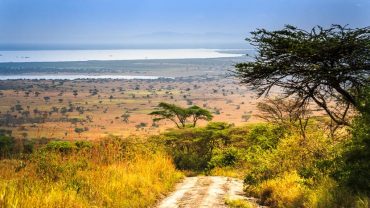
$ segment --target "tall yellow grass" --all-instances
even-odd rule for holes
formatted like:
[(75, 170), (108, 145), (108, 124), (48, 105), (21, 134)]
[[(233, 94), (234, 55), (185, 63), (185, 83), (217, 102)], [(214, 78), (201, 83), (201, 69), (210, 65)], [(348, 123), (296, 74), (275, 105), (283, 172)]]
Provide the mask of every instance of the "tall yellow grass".
[(82, 152), (65, 154), (46, 151), (46, 156), (40, 153), (36, 154), (26, 161), (12, 160), (4, 160), (0, 162), (0, 207), (22, 207), (27, 208), (38, 207), (149, 207), (156, 203), (156, 200), (172, 189), (174, 185), (183, 175), (176, 170), (170, 158), (159, 151), (132, 153), (127, 157), (128, 153), (122, 149), (122, 143), (117, 144), (109, 142), (109, 145), (100, 146), (88, 151)]

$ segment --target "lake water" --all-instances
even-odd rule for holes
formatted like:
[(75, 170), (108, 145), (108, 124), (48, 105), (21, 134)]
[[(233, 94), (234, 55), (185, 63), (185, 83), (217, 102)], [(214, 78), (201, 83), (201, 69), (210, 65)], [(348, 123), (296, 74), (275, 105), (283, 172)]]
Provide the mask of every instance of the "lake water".
[(157, 59), (179, 59), (202, 58), (215, 58), (236, 57), (244, 55), (240, 53), (232, 53), (233, 50), (205, 49), (134, 49), (124, 49), (122, 50), (47, 50), (25, 51), (0, 51), (0, 62), (59, 62), (70, 61), (109, 60), (134, 60)]
[(72, 75), (65, 74), (61, 74), (41, 75), (35, 75), (23, 74), (25, 75), (19, 74), (21, 75), (0, 75), (0, 80), (16, 80), (20, 79), (33, 80), (43, 80), (41, 79), (50, 80), (67, 80), (88, 79), (120, 79), (127, 80), (138, 79), (155, 80), (153, 79), (167, 78), (171, 79), (171, 77), (150, 76), (145, 76), (117, 75), (97, 75), (77, 74), (70, 74)]

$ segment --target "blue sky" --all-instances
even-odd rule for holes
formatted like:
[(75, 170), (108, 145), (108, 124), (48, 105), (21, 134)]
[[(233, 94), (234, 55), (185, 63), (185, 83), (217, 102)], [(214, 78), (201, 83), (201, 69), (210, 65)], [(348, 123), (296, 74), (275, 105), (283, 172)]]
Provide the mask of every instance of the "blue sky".
[(290, 24), (305, 28), (310, 28), (316, 25), (328, 26), (332, 24), (348, 24), (352, 27), (362, 27), (370, 25), (370, 0), (0, 0), (0, 45), (66, 45), (71, 46), (82, 45), (140, 47), (237, 47), (243, 45), (245, 37), (256, 28), (279, 29), (285, 24)]

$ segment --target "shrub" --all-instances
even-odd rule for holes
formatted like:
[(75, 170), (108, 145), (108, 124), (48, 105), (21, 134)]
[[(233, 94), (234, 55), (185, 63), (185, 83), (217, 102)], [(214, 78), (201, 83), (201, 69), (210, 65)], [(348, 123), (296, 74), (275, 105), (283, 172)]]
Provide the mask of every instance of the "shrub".
[(346, 147), (343, 157), (343, 164), (341, 169), (337, 175), (342, 184), (354, 191), (362, 193), (368, 195), (370, 195), (370, 129), (370, 88), (364, 91), (364, 95), (360, 100), (361, 106), (360, 110), (360, 114), (354, 119), (353, 124), (353, 128), (351, 131), (352, 135), (352, 139)]
[(3, 157), (9, 157), (12, 152), (13, 149), (15, 144), (15, 141), (13, 137), (5, 135), (0, 135), (0, 158)]
[(304, 202), (307, 201), (306, 197), (307, 191), (303, 184), (303, 181), (296, 172), (289, 172), (282, 175), (278, 177), (264, 182), (256, 189), (252, 191), (256, 193), (260, 199), (260, 201), (263, 205), (267, 205), (273, 207), (289, 207), (294, 208), (299, 207), (303, 207)]
[(233, 166), (237, 164), (238, 162), (242, 160), (242, 151), (238, 149), (233, 147), (228, 147), (230, 148), (223, 149), (219, 149), (215, 150), (210, 161), (208, 165), (208, 168), (211, 169), (217, 167), (224, 167)]
[(227, 132), (231, 126), (225, 123), (211, 123), (207, 126), (202, 128), (199, 127), (195, 128), (189, 128), (172, 130), (166, 133), (155, 139), (165, 146), (169, 154), (173, 156), (176, 167), (183, 170), (189, 170), (202, 171), (207, 168), (212, 157), (215, 149), (224, 145), (229, 139), (227, 135)]
[(319, 181), (314, 189), (310, 191), (309, 195), (309, 199), (305, 206), (308, 207), (324, 208), (331, 207), (347, 207), (364, 208), (368, 207), (369, 198), (354, 195), (350, 190), (341, 188), (338, 182), (326, 176)]
[(46, 147), (48, 150), (57, 151), (64, 153), (68, 153), (72, 151), (72, 150), (76, 148), (75, 144), (73, 142), (65, 141), (50, 141), (46, 146)]
[(256, 124), (258, 125), (251, 126), (251, 128), (248, 134), (247, 135), (247, 141), (251, 143), (254, 147), (259, 147), (263, 149), (268, 149), (275, 148), (277, 144), (279, 141), (279, 139), (283, 137), (285, 132), (283, 128), (277, 126), (266, 124)]
[(23, 147), (23, 153), (26, 154), (30, 154), (34, 151), (35, 141), (33, 140), (27, 139), (23, 139), (22, 143)]
[(93, 147), (93, 144), (91, 142), (87, 141), (77, 141), (76, 140), (75, 145), (78, 149), (89, 149)]

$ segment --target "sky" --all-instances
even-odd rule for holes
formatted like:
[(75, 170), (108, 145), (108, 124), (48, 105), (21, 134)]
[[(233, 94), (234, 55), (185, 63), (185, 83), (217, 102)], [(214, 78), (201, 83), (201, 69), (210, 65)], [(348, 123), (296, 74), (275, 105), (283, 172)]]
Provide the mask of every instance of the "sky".
[(170, 48), (242, 48), (246, 46), (245, 39), (255, 28), (280, 29), (287, 23), (301, 28), (308, 29), (316, 25), (329, 26), (333, 24), (347, 24), (351, 27), (364, 27), (370, 25), (370, 0), (0, 0), (0, 49), (9, 49), (66, 48)]

